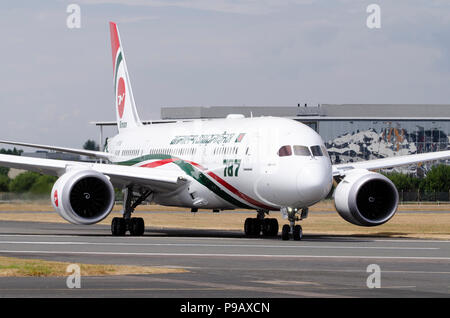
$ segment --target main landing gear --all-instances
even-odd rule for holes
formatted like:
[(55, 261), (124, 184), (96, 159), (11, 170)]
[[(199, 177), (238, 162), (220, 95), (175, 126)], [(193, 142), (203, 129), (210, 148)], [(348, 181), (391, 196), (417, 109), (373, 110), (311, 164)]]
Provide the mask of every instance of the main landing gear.
[(304, 219), (308, 216), (308, 208), (303, 208), (301, 211), (300, 217), (296, 214), (300, 211), (295, 208), (283, 208), (281, 211), (284, 217), (288, 219), (290, 224), (285, 224), (282, 228), (282, 232), (281, 236), (282, 240), (289, 240), (291, 236), (295, 240), (300, 241), (303, 237), (303, 233), (301, 225), (295, 225), (295, 222)]
[(134, 196), (133, 193), (132, 187), (127, 187), (124, 192), (124, 206), (123, 217), (114, 217), (111, 224), (111, 231), (113, 236), (124, 236), (128, 230), (131, 236), (142, 236), (145, 230), (145, 226), (143, 218), (136, 218), (131, 216), (137, 206), (143, 202), (152, 192), (148, 191), (142, 193), (138, 196)]
[(262, 234), (263, 236), (270, 237), (274, 237), (278, 235), (279, 225), (277, 219), (273, 218), (264, 218), (266, 211), (258, 211), (257, 218), (246, 218), (244, 225), (244, 231), (246, 236), (251, 237), (258, 237)]

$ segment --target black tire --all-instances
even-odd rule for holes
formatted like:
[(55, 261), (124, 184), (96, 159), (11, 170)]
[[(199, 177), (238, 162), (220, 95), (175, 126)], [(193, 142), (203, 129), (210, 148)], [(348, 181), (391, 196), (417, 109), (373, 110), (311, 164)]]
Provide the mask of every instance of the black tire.
[(260, 220), (256, 218), (252, 218), (251, 220), (250, 227), (251, 231), (250, 232), (251, 234), (249, 235), (256, 237), (260, 236), (262, 228), (262, 224), (261, 220)]
[(250, 218), (246, 218), (244, 225), (244, 232), (246, 236), (251, 236), (251, 227), (252, 219)]
[(282, 226), (282, 232), (281, 236), (282, 240), (289, 240), (290, 228), (290, 226), (286, 224)]
[(145, 227), (144, 220), (141, 218), (131, 218), (130, 223), (130, 235), (135, 236), (141, 236), (143, 235), (145, 231)]
[(125, 221), (123, 218), (119, 217), (114, 217), (111, 224), (111, 231), (113, 236), (124, 236), (126, 231), (126, 228)]
[(300, 241), (302, 238), (303, 237), (302, 228), (300, 225), (295, 225), (293, 231), (293, 239), (297, 241)]
[(269, 235), (273, 237), (277, 236), (278, 234), (279, 229), (279, 225), (277, 219), (273, 218), (274, 219), (270, 219), (271, 229), (271, 231)]
[(273, 219), (266, 219), (262, 220), (262, 232), (263, 236), (271, 236), (273, 231), (272, 228), (272, 224), (271, 220)]
[(277, 235), (278, 233), (279, 227), (277, 219), (271, 218), (267, 219), (264, 219), (263, 221), (262, 232), (264, 236), (273, 237)]

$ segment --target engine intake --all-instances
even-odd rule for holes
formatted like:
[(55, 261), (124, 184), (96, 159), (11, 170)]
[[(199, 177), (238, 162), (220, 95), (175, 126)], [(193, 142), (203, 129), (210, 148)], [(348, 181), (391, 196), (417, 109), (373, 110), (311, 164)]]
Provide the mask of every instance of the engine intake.
[(338, 185), (335, 191), (334, 196), (335, 206), (338, 213), (347, 221), (353, 224), (363, 226), (375, 226), (380, 225), (390, 220), (395, 213), (397, 209), (399, 197), (398, 192), (394, 184), (386, 177), (378, 173), (372, 172), (365, 170), (357, 170), (347, 175)]
[(63, 218), (72, 223), (77, 224), (93, 224), (99, 222), (109, 215), (114, 205), (115, 198), (113, 186), (107, 177), (100, 173), (90, 169), (70, 171), (61, 176), (54, 185), (52, 191), (52, 202), (55, 209)]

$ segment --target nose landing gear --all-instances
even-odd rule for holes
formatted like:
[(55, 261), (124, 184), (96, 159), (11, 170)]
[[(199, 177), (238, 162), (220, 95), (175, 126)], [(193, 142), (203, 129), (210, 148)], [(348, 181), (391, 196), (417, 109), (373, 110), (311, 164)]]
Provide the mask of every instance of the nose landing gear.
[(297, 240), (297, 241), (301, 240), (303, 236), (302, 227), (299, 225), (292, 225), (284, 224), (282, 228), (282, 234), (281, 236), (282, 240), (289, 240), (290, 236), (292, 235), (293, 240)]
[(301, 225), (295, 225), (295, 222), (304, 219), (308, 216), (308, 208), (303, 208), (299, 217), (298, 214), (299, 210), (295, 208), (284, 208), (281, 210), (283, 217), (288, 219), (290, 224), (285, 224), (282, 228), (282, 232), (281, 236), (282, 240), (289, 240), (292, 235), (293, 240), (300, 241), (303, 237), (303, 233)]

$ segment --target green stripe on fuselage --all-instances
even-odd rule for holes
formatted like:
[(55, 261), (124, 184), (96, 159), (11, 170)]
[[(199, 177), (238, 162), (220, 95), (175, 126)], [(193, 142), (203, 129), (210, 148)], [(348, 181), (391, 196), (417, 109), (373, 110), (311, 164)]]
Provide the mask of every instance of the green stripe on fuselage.
[(175, 164), (187, 174), (221, 198), (226, 201), (238, 207), (242, 208), (251, 209), (255, 209), (248, 205), (247, 205), (236, 199), (220, 188), (217, 184), (212, 181), (200, 170), (193, 165), (178, 158), (170, 155), (160, 154), (154, 154), (152, 155), (146, 155), (135, 158), (122, 162), (118, 162), (117, 164), (130, 166), (138, 164), (148, 160), (153, 160), (176, 159), (172, 162)]
[(149, 154), (151, 155), (146, 155), (134, 158), (129, 160), (118, 162), (116, 164), (129, 166), (136, 165), (145, 161), (150, 160), (159, 160), (175, 158), (174, 156), (163, 154)]

